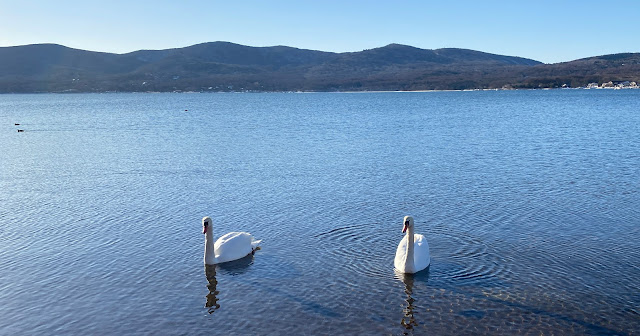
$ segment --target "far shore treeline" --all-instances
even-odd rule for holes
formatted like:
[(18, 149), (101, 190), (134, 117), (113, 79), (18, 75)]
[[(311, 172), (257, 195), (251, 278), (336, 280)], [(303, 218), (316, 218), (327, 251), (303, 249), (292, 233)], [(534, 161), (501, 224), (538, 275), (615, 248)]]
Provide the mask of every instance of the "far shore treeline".
[(263, 47), (250, 47), (227, 42), (210, 42), (182, 48), (162, 50), (142, 50), (124, 54), (103, 53), (75, 49), (53, 44), (42, 44), (0, 48), (0, 93), (81, 92), (206, 92), (339, 91), (384, 91), (547, 88), (574, 87), (637, 87), (636, 83), (640, 84), (640, 53), (629, 53), (598, 56), (562, 63), (548, 64), (525, 58), (499, 55), (464, 49), (447, 48), (431, 50), (396, 44), (358, 52), (338, 53), (299, 49), (285, 46)]

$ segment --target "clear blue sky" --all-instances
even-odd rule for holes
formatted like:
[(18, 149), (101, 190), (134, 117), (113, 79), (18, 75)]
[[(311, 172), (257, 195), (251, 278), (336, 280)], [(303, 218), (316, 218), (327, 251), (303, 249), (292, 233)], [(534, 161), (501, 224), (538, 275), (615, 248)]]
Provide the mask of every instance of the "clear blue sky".
[(565, 1), (475, 0), (424, 1), (274, 0), (255, 1), (141, 0), (0, 0), (0, 47), (40, 43), (56, 43), (75, 48), (97, 51), (124, 53), (142, 49), (167, 49), (214, 41), (226, 41), (253, 46), (285, 45), (299, 48), (338, 52), (357, 51), (398, 43), (429, 49), (448, 47), (465, 48), (499, 54), (532, 58), (549, 64), (598, 55), (625, 52), (640, 52), (640, 1)]

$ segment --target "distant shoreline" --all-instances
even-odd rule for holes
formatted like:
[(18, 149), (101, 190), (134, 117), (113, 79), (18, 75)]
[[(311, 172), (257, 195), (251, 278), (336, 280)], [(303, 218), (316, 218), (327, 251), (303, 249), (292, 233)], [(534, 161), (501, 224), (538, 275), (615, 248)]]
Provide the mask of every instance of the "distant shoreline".
[(351, 90), (339, 91), (149, 91), (145, 92), (139, 91), (115, 91), (93, 92), (72, 91), (62, 92), (1, 92), (0, 95), (28, 95), (51, 94), (58, 94), (62, 95), (71, 94), (259, 94), (268, 93), (291, 94), (335, 93), (420, 93), (443, 92), (469, 92), (492, 91), (534, 91), (567, 90), (579, 90), (598, 91), (605, 90), (609, 91), (626, 90), (635, 90), (640, 89), (640, 87), (626, 87), (622, 88), (614, 87), (596, 88), (578, 87), (576, 88), (522, 88), (500, 89), (473, 89), (451, 90), (369, 90), (355, 91)]

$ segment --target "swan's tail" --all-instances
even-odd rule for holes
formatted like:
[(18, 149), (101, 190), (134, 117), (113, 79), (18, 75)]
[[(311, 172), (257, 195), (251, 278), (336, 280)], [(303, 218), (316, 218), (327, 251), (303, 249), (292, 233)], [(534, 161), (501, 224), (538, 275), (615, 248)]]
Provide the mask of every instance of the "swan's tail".
[(254, 250), (255, 251), (258, 247), (262, 240), (254, 240), (251, 242), (252, 250)]

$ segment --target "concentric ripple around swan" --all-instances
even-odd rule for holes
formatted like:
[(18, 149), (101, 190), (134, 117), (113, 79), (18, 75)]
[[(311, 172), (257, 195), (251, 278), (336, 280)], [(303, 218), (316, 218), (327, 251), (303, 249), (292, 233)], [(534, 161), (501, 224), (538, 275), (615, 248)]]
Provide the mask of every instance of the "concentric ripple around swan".
[(371, 223), (354, 225), (339, 227), (315, 235), (314, 238), (320, 239), (323, 245), (330, 253), (330, 257), (336, 261), (342, 260), (342, 265), (347, 271), (377, 277), (385, 277), (389, 275), (392, 268), (390, 270), (387, 260), (393, 260), (393, 255), (389, 256), (381, 254), (380, 251), (388, 250), (384, 245), (389, 245), (388, 238), (380, 234), (375, 235), (367, 231), (372, 227)]
[(432, 257), (432, 266), (431, 277), (435, 280), (443, 280), (450, 279), (464, 285), (482, 284), (487, 285), (498, 285), (504, 280), (509, 278), (510, 268), (510, 262), (503, 256), (499, 256), (492, 251), (490, 246), (479, 239), (468, 234), (446, 227), (438, 226), (430, 229), (430, 245)]

